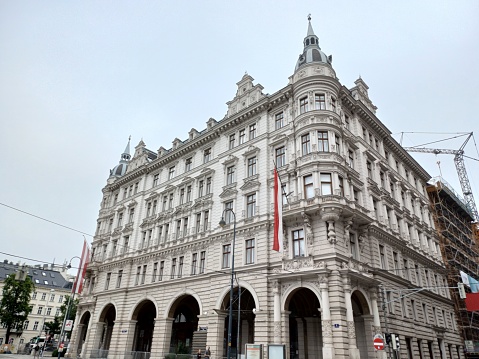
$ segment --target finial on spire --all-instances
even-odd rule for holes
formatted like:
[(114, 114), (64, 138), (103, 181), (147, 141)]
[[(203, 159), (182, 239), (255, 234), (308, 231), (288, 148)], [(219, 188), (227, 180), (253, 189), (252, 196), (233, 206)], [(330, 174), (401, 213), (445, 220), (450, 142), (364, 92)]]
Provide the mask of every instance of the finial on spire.
[(311, 13), (309, 13), (307, 19), (308, 17), (308, 21), (311, 21)]

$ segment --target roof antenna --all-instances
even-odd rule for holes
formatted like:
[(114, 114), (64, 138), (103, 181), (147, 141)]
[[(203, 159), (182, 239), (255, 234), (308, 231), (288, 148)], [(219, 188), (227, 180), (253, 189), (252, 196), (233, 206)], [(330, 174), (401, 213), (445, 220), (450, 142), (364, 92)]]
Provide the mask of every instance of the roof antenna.
[(309, 12), (308, 17), (308, 21), (311, 21), (311, 15)]

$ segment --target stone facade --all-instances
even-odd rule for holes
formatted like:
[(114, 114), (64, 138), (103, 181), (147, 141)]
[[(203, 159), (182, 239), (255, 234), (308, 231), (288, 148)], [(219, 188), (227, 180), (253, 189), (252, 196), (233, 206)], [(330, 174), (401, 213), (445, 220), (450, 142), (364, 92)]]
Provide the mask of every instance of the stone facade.
[[(430, 177), (412, 157), (391, 137), (391, 133), (375, 114), (376, 108), (369, 98), (367, 85), (360, 77), (350, 90), (340, 83), (328, 57), (319, 48), (318, 40), (309, 24), (304, 51), (287, 86), (269, 96), (247, 74), (238, 82), (236, 96), (229, 102), (226, 116), (220, 122), (210, 118), (204, 131), (191, 130), (186, 140), (175, 139), (171, 149), (148, 150), (142, 140), (130, 159), (129, 144), (121, 158), (121, 170), (114, 168), (104, 189), (91, 262), (77, 315), (71, 351), (81, 351), (85, 357), (107, 350), (109, 358), (124, 357), (125, 352), (151, 352), (151, 357), (164, 358), (167, 353), (195, 352), (209, 345), (213, 358), (225, 357), (230, 303), (231, 263), (233, 249), (235, 270), (231, 348), (243, 355), (245, 343), (265, 344), (272, 343), (285, 343), (287, 358), (386, 358), (386, 351), (374, 352), (373, 335), (387, 332), (399, 335), (401, 357), (458, 358), (463, 348), (453, 314), (454, 310), (443, 274), (444, 269), (424, 187)], [(278, 169), (284, 192), (283, 210), (284, 252), (272, 252), (273, 230), (273, 178), (274, 162)], [(224, 228), (217, 225), (223, 216), (227, 224)]]

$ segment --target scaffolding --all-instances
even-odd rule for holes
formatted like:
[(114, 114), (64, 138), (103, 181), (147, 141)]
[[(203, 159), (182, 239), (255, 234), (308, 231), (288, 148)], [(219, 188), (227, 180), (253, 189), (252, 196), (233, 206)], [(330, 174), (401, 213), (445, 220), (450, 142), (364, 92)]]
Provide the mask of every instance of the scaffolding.
[[(475, 278), (479, 278), (479, 229), (478, 222), (474, 223), (474, 216), (470, 209), (448, 183), (438, 176), (432, 180), (426, 189), (430, 200), (435, 226), (439, 236), (441, 251), (447, 270), (447, 279), (449, 287), (457, 287), (458, 282), (462, 282), (460, 270)], [(455, 306), (455, 312), (459, 329), (465, 341), (479, 342), (479, 313), (468, 312), (464, 300), (459, 297), (458, 291), (451, 290), (451, 296)]]

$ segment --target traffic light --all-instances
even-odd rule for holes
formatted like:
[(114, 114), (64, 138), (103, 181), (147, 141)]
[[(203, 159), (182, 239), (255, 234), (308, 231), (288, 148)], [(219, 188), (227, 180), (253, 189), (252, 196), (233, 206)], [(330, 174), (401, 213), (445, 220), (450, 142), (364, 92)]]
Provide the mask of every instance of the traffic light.
[(394, 337), (395, 337), (396, 349), (398, 352), (400, 349), (400, 339), (398, 334), (395, 334)]
[(391, 334), (389, 333), (385, 333), (385, 341), (388, 346), (391, 342)]
[(397, 350), (396, 334), (395, 336), (395, 334), (391, 334), (391, 346), (393, 350)]
[(459, 295), (461, 299), (466, 299), (466, 294), (465, 290), (464, 285), (463, 283), (459, 282), (457, 287), (458, 289)]

